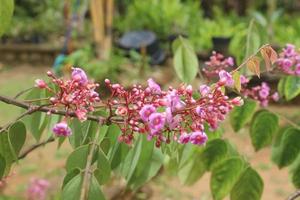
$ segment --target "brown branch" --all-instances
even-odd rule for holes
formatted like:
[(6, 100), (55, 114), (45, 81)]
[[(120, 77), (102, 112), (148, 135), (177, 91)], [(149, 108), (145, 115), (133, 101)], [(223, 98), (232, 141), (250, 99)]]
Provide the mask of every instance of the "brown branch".
[(287, 200), (296, 200), (299, 196), (300, 198), (300, 190), (297, 190), (297, 191), (293, 193), (293, 194), (289, 196)]
[[(45, 113), (50, 112), (53, 114), (61, 115), (64, 116), (68, 115), (68, 116), (77, 118), (76, 114), (73, 112), (68, 112), (61, 110), (56, 110), (52, 108), (50, 108), (46, 106), (40, 106), (34, 105), (27, 103), (5, 96), (0, 95), (0, 101), (4, 102), (4, 103), (17, 106), (28, 110), (28, 113), (25, 114), (31, 114), (36, 111), (45, 112)], [(99, 116), (89, 115), (87, 117), (88, 120), (93, 121), (99, 122)], [(109, 123), (109, 121), (106, 121), (106, 123)]]
[(55, 138), (54, 137), (50, 137), (49, 139), (42, 142), (34, 145), (30, 147), (30, 148), (26, 150), (19, 156), (18, 155), (18, 160), (25, 158), (27, 155), (36, 149), (47, 144), (55, 141)]

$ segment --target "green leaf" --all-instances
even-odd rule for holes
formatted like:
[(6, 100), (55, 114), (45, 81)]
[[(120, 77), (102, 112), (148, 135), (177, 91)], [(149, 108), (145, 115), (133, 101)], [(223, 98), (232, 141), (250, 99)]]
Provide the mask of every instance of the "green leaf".
[(279, 81), (277, 86), (277, 90), (280, 96), (283, 97), (284, 95), (285, 87), (284, 89), (285, 85), (285, 81), (287, 77), (282, 77)]
[(0, 154), (0, 180), (1, 180), (5, 173), (6, 165), (6, 161), (4, 157)]
[(66, 164), (66, 168), (67, 172), (69, 172), (74, 169), (77, 168), (81, 169), (85, 169), (87, 160), (87, 157), (89, 153), (89, 145), (84, 145), (79, 147), (72, 152), (67, 159)]
[(192, 47), (190, 43), (185, 39), (181, 37), (177, 38), (180, 42), (177, 47), (175, 53), (173, 61), (175, 71), (180, 80), (184, 82), (189, 83), (196, 77), (198, 70), (198, 60), (193, 48)]
[(98, 183), (96, 178), (93, 176), (91, 180), (90, 189), (89, 187), (89, 192), (87, 200), (105, 200), (104, 194), (102, 193), (99, 183)]
[(164, 157), (160, 149), (156, 148), (154, 148), (150, 159), (148, 159), (146, 163), (139, 163), (130, 181), (129, 183), (128, 181), (128, 185), (130, 185), (133, 190), (137, 190), (138, 188), (142, 186), (148, 181), (152, 178), (158, 173), (160, 168), (161, 168), (163, 163)]
[(68, 182), (64, 187), (62, 191), (61, 199), (64, 200), (78, 200), (80, 199), (81, 189), (82, 179), (83, 179), (81, 174), (79, 174), (70, 180)]
[(104, 153), (107, 155), (110, 149), (110, 143), (111, 145), (109, 138), (103, 138), (100, 144), (100, 146)]
[(12, 151), (13, 151), (9, 142), (8, 136), (8, 132), (4, 131), (0, 133), (0, 154), (4, 157), (6, 162), (5, 175), (8, 174), (9, 171), (11, 167), (12, 162), (15, 160), (15, 156)]
[(25, 143), (26, 137), (26, 128), (23, 122), (19, 121), (10, 126), (8, 134), (10, 143), (11, 144), (13, 149), (16, 156), (17, 158), (21, 149)]
[(285, 81), (284, 86), (284, 94), (286, 98), (288, 101), (294, 98), (300, 94), (300, 77), (298, 76), (288, 76)]
[(110, 149), (108, 153), (108, 157), (111, 164), (111, 169), (114, 169), (120, 165), (120, 164), (125, 158), (129, 150), (129, 148), (126, 144), (118, 142), (118, 137), (121, 133), (121, 131), (117, 125), (113, 124), (114, 125), (110, 125), (107, 132), (107, 138), (109, 139), (110, 143)]
[[(61, 199), (64, 200), (78, 200), (80, 199), (82, 183), (83, 182), (83, 178), (82, 174), (78, 174), (70, 180), (68, 182), (64, 187), (62, 191)], [(92, 176), (91, 179), (87, 200), (105, 200), (105, 198), (102, 192), (99, 184), (94, 176)]]
[[(33, 135), (37, 142), (38, 141), (41, 139), (42, 132), (40, 132), (40, 128), (41, 122), (43, 118), (47, 117), (46, 114), (40, 113), (42, 112), (35, 112), (25, 117), (25, 121), (24, 121), (28, 128), (30, 133)], [(37, 99), (43, 98), (42, 93), (43, 91), (38, 88), (35, 88), (31, 90), (26, 97), (26, 100)], [(37, 105), (40, 105), (40, 103), (37, 103)]]
[(243, 160), (237, 157), (232, 157), (224, 160), (213, 168), (211, 177), (210, 186), (213, 198), (217, 200), (223, 199), (231, 190), (238, 180), (244, 168), (244, 164)]
[(290, 127), (284, 130), (284, 131), (278, 140), (276, 146), (274, 144), (274, 146), (272, 150), (272, 159), (278, 166), (280, 168), (284, 167), (289, 165), (296, 159), (300, 152), (300, 130), (295, 128)]
[(277, 131), (278, 127), (278, 118), (276, 115), (265, 110), (256, 113), (253, 118), (250, 129), (250, 134), (252, 143), (255, 149), (255, 151), (257, 151), (266, 146), (270, 144), (272, 141), (274, 133)]
[(252, 118), (254, 114), (256, 107), (256, 102), (251, 100), (245, 100), (243, 106), (237, 106), (231, 111), (230, 116), (230, 122), (235, 132), (237, 132), (247, 124)]
[[(90, 136), (88, 139), (84, 140), (84, 136), (87, 136), (89, 133), (90, 128), (89, 130), (90, 121), (81, 122), (76, 118), (74, 118), (71, 123), (70, 128), (71, 126), (72, 132), (73, 133), (69, 138), (70, 143), (74, 149), (75, 148), (79, 147), (82, 143), (87, 143), (90, 138)], [(91, 130), (90, 134), (95, 134), (91, 132), (94, 130)]]
[(145, 135), (141, 135), (139, 139), (141, 139), (141, 145), (142, 147), (141, 152), (139, 156), (137, 164), (134, 170), (135, 171), (129, 171), (126, 177), (129, 186), (134, 190), (143, 185), (143, 184), (151, 179), (157, 173), (163, 162), (163, 156), (161, 150), (154, 147), (154, 141), (148, 141)]
[(205, 164), (202, 160), (202, 150), (199, 149), (198, 151), (194, 151), (191, 155), (190, 153), (189, 159), (186, 160), (182, 166), (180, 166), (178, 173), (179, 178), (181, 182), (187, 185), (191, 185), (193, 184), (203, 176), (207, 169)]
[(226, 158), (228, 151), (228, 147), (225, 141), (221, 139), (215, 139), (210, 141), (206, 144), (205, 148), (202, 153), (201, 157), (206, 167), (206, 169), (211, 170), (213, 167), (224, 159)]
[(231, 191), (230, 195), (230, 199), (233, 200), (260, 200), (262, 195), (264, 184), (263, 186), (263, 181), (259, 175), (255, 170), (250, 167), (248, 167), (241, 175), (239, 179), (236, 183)]
[(233, 74), (234, 86), (237, 91), (240, 92), (241, 88), (240, 74), (239, 71), (235, 71)]
[(298, 158), (294, 167), (290, 172), (291, 174), (292, 172), (292, 182), (296, 188), (300, 188), (300, 156), (298, 156)]
[(137, 140), (137, 141), (134, 142), (134, 145), (132, 149), (130, 149), (130, 150), (121, 166), (121, 174), (127, 179), (125, 180), (130, 180), (131, 176), (132, 176), (140, 158), (142, 151), (142, 150), (144, 147), (142, 146), (143, 142), (143, 137), (140, 135)]
[(111, 169), (109, 161), (104, 152), (100, 149), (99, 149), (98, 153), (97, 168), (95, 172), (95, 176), (100, 185), (104, 184), (105, 183), (109, 180), (111, 172)]
[(79, 174), (80, 174), (80, 169), (76, 168), (72, 170), (68, 173), (67, 174), (64, 178), (62, 187), (63, 189), (65, 185), (76, 176)]
[(0, 37), (5, 33), (8, 28), (13, 14), (14, 6), (14, 0), (1, 0), (0, 7)]

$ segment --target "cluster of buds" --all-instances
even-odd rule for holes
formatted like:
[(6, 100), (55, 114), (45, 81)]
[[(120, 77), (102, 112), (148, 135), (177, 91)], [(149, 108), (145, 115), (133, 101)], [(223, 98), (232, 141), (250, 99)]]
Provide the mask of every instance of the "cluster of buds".
[(68, 136), (72, 134), (71, 129), (67, 126), (66, 119), (68, 117), (68, 113), (75, 113), (77, 117), (80, 121), (85, 121), (87, 118), (87, 113), (94, 111), (94, 104), (100, 101), (99, 94), (95, 90), (99, 85), (88, 80), (87, 76), (83, 70), (79, 68), (73, 68), (72, 71), (71, 78), (68, 80), (64, 80), (60, 78), (55, 77), (53, 73), (48, 70), (47, 75), (51, 78), (53, 83), (58, 87), (57, 92), (50, 88), (46, 82), (40, 79), (36, 80), (36, 87), (43, 89), (46, 89), (54, 95), (49, 99), (52, 107), (55, 108), (63, 107), (67, 113), (63, 121), (59, 123), (54, 126), (53, 131), (57, 136)]
[(249, 88), (247, 88), (247, 85), (249, 81), (246, 77), (242, 76), (240, 77), (242, 86), (241, 93), (246, 99), (248, 97), (255, 100), (259, 102), (262, 107), (264, 107), (268, 106), (270, 100), (275, 101), (275, 102), (279, 100), (279, 94), (276, 92), (271, 93), (271, 90), (269, 86), (266, 82), (262, 82), (261, 85), (259, 85)]
[[(219, 122), (224, 120), (229, 111), (235, 106), (239, 106), (243, 104), (243, 100), (239, 97), (232, 99), (225, 95), (221, 88), (224, 86), (232, 86), (234, 82), (230, 73), (220, 69), (219, 74), (219, 81), (212, 86), (202, 85), (195, 91), (191, 85), (180, 85), (177, 89), (170, 87), (165, 91), (152, 79), (148, 79), (148, 86), (135, 85), (130, 89), (125, 89), (121, 84), (113, 84), (106, 78), (105, 85), (111, 90), (111, 96), (107, 99), (101, 102), (102, 106), (109, 114), (107, 121), (118, 125), (123, 133), (119, 137), (119, 141), (131, 144), (135, 134), (146, 134), (149, 140), (154, 139), (158, 148), (162, 142), (168, 143), (172, 140), (181, 143), (191, 143), (197, 145), (202, 145), (207, 141), (207, 137), (205, 133), (205, 123), (213, 130), (218, 128)], [(73, 68), (71, 79), (66, 81), (57, 78), (49, 71), (48, 76), (52, 78), (52, 82), (58, 86), (59, 91), (49, 100), (54, 108), (64, 107), (65, 111), (75, 113), (77, 118), (82, 121), (86, 120), (86, 113), (95, 110), (95, 102), (100, 102), (99, 95), (94, 90), (98, 85), (88, 80), (86, 75), (82, 69), (77, 68)], [(54, 134), (58, 136), (68, 136), (72, 133), (65, 120), (55, 125), (53, 129)], [(54, 92), (43, 80), (36, 81), (37, 87), (47, 89), (52, 92)]]
[(210, 60), (205, 62), (205, 66), (203, 67), (202, 72), (204, 73), (205, 77), (209, 79), (217, 77), (220, 71), (225, 70), (230, 67), (233, 67), (234, 65), (234, 59), (231, 57), (226, 57), (220, 53), (213, 51), (211, 57), (210, 55)]
[(191, 143), (197, 145), (202, 145), (207, 141), (207, 137), (205, 133), (205, 123), (213, 130), (217, 128), (220, 121), (223, 121), (230, 110), (235, 106), (239, 106), (243, 104), (243, 100), (239, 97), (230, 100), (222, 91), (221, 87), (225, 85), (229, 86), (233, 84), (232, 76), (226, 71), (219, 71), (220, 81), (216, 84), (212, 86), (202, 85), (195, 91), (191, 85), (180, 85), (177, 89), (169, 87), (167, 91), (163, 91), (158, 84), (151, 79), (148, 80), (148, 86), (144, 88), (140, 85), (134, 85), (131, 90), (126, 90), (119, 84), (112, 84), (108, 78), (105, 82), (107, 86), (111, 91), (111, 97), (107, 100), (106, 104), (110, 112), (111, 122), (114, 118), (122, 131), (122, 135), (119, 138), (119, 140), (128, 144), (132, 142), (134, 137), (134, 133), (147, 134), (148, 140), (155, 139), (157, 148), (164, 142), (169, 143), (173, 140), (180, 143)]
[(47, 180), (43, 179), (39, 179), (33, 178), (35, 179), (32, 179), (29, 186), (27, 190), (27, 194), (28, 200), (46, 200), (47, 196), (47, 190), (49, 189), (50, 185), (50, 184)]
[(287, 44), (285, 48), (283, 48), (283, 50), (279, 55), (277, 62), (276, 62), (281, 71), (289, 75), (295, 75), (300, 76), (300, 52), (296, 50), (295, 46), (291, 44)]

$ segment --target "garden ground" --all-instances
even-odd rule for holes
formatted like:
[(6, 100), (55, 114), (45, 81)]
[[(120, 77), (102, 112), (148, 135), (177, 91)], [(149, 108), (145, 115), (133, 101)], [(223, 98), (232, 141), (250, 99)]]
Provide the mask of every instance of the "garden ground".
[[(14, 174), (10, 179), (8, 184), (5, 190), (5, 194), (19, 197), (24, 195), (27, 186), (33, 176), (40, 178), (46, 178), (52, 183), (51, 194), (55, 194), (60, 186), (61, 180), (64, 174), (64, 165), (65, 159), (71, 149), (66, 143), (57, 151), (57, 143), (52, 143), (44, 147), (40, 148), (29, 155), (25, 159), (20, 161), (20, 165), (16, 165), (13, 170)], [(269, 148), (265, 148), (258, 152), (255, 152), (251, 144), (247, 130), (242, 130), (237, 134), (233, 132), (227, 120), (224, 124), (225, 133), (224, 137), (229, 138), (238, 148), (262, 177), (264, 181), (264, 187), (263, 200), (279, 200), (286, 199), (288, 195), (295, 190), (289, 180), (287, 169), (280, 170), (274, 165), (270, 163), (270, 158), (271, 152)], [(173, 177), (169, 177), (165, 175), (159, 176), (148, 185), (151, 192), (151, 200), (190, 200), (194, 199), (207, 200), (212, 199), (209, 190), (209, 183), (210, 175), (207, 174), (193, 186), (182, 186), (177, 178)], [(24, 65), (15, 67), (0, 66), (0, 93), (9, 96), (13, 96), (19, 91), (32, 86), (35, 79), (43, 77), (48, 68), (44, 66), (31, 67)], [(1, 125), (12, 119), (20, 112), (19, 109), (0, 103), (0, 111), (1, 109), (0, 121)], [(272, 110), (287, 115), (292, 118), (299, 117), (299, 106), (295, 105), (287, 106), (276, 105), (271, 107)], [(34, 143), (34, 139), (30, 138), (26, 141), (26, 146)], [(138, 199), (145, 199), (145, 194), (136, 195)]]

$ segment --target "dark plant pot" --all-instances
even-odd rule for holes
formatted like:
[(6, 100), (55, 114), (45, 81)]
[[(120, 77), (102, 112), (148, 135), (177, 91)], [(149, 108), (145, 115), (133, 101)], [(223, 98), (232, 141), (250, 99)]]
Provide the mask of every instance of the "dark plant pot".
[(166, 57), (164, 52), (160, 47), (159, 42), (156, 36), (153, 32), (149, 31), (145, 31), (143, 30), (141, 31), (131, 31), (126, 33), (119, 39), (118, 43), (118, 47), (125, 50), (128, 55), (130, 50), (134, 50), (138, 52), (141, 52), (144, 47), (148, 56), (149, 55), (151, 59), (149, 64), (153, 65), (162, 64), (165, 60)]
[(225, 55), (228, 55), (229, 53), (229, 46), (231, 41), (231, 37), (212, 37), (213, 49), (214, 50)]

